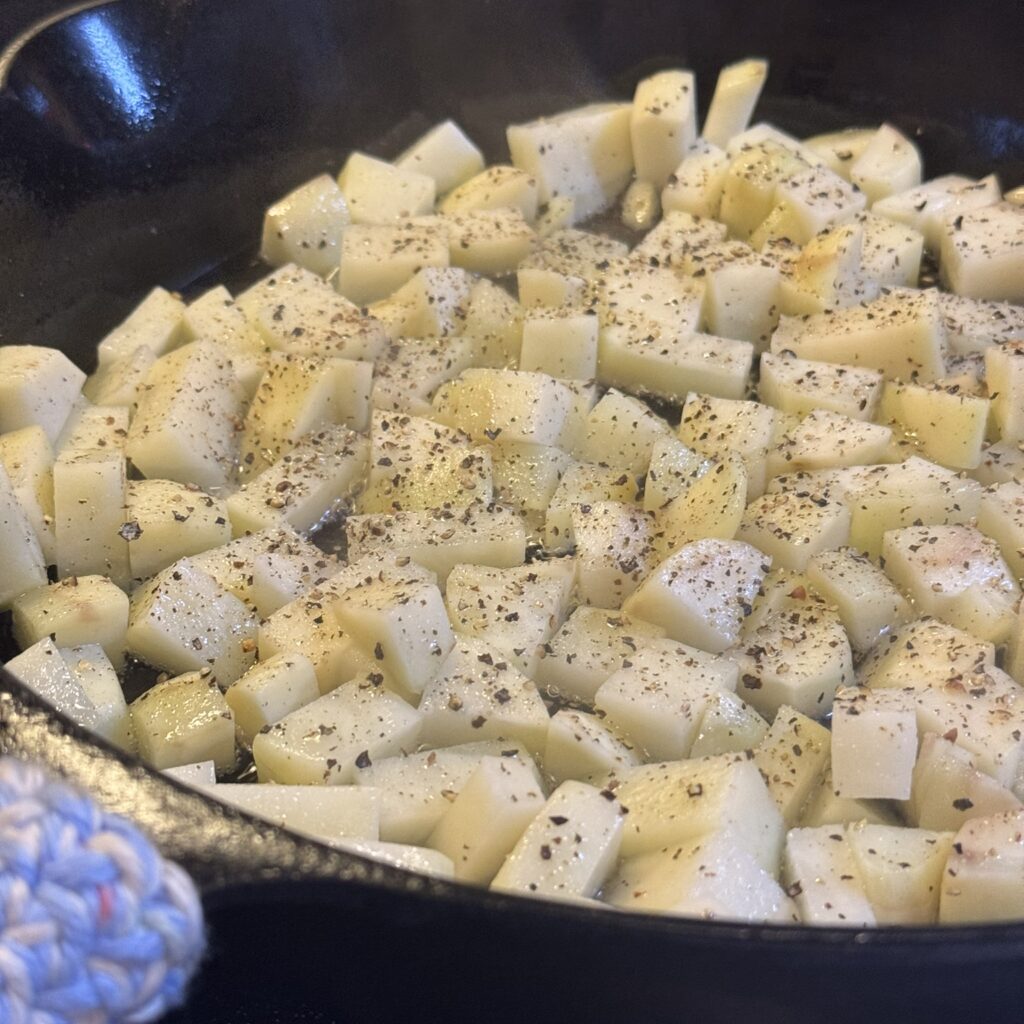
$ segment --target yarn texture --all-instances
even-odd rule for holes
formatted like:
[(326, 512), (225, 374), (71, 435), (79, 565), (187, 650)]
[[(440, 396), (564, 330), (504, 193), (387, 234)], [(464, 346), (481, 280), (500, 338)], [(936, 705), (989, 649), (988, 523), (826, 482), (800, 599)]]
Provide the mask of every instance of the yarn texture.
[(127, 820), (101, 810), (89, 797), (37, 767), (6, 756), (0, 759), (0, 1024), (107, 1024), (151, 1021), (181, 1002), (204, 949), (202, 911), (195, 887), (183, 869), (163, 859), (141, 832)]

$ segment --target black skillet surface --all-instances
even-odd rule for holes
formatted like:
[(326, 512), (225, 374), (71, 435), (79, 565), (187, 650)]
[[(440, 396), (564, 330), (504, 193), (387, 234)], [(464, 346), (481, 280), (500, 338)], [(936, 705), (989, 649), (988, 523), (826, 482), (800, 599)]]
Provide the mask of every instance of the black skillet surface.
[[(749, 54), (768, 55), (774, 68), (759, 114), (798, 134), (890, 118), (919, 139), (929, 173), (999, 171), (1007, 188), (1024, 180), (1024, 10), (1020, 2), (736, 2), (405, 0), (124, 0), (86, 11), (39, 34), (2, 66), (7, 77), (0, 94), (0, 234), (4, 280), (0, 304), (0, 342), (59, 345), (88, 368), (94, 343), (155, 283), (184, 289), (226, 264), (244, 277), (257, 243), (261, 209), (279, 193), (319, 171), (334, 170), (353, 146), (390, 156), (432, 122), (453, 115), (495, 160), (503, 157), (503, 124), (597, 97), (628, 97), (638, 77), (661, 66), (694, 67), (706, 103), (718, 65)], [(140, 821), (166, 853), (186, 865), (204, 891), (212, 948), (187, 1005), (168, 1024), (242, 1024), (428, 1021), (758, 1021), (767, 1024), (937, 1020), (984, 1024), (1024, 1021), (1024, 925), (867, 932), (770, 928), (649, 918), (499, 897), (374, 866), (229, 812), (96, 744), (47, 712), (10, 678), (0, 676), (0, 750), (44, 760), (85, 784), (107, 805)], [(0, 27), (8, 33), (55, 9), (55, 3), (3, 0)]]

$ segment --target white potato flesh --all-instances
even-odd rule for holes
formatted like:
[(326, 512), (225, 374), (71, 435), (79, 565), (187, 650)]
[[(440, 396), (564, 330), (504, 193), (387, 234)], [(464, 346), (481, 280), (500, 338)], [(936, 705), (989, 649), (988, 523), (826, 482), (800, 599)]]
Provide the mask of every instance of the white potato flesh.
[(865, 212), (856, 217), (856, 223), (864, 229), (859, 270), (862, 280), (875, 282), (880, 286), (888, 285), (910, 287), (916, 287), (919, 283), (924, 245), (924, 237), (919, 231), (871, 212)]
[(764, 737), (754, 750), (754, 761), (764, 777), (768, 789), (776, 803), (787, 827), (791, 827), (799, 821), (803, 810), (829, 763), (832, 738), (828, 729), (788, 706), (782, 706)]
[(161, 770), (163, 775), (176, 780), (188, 786), (195, 788), (202, 786), (212, 786), (216, 784), (216, 774), (214, 762), (210, 760), (204, 760), (186, 765), (177, 766)]
[(653, 446), (644, 486), (643, 507), (649, 511), (658, 511), (679, 495), (685, 492), (694, 480), (707, 471), (710, 461), (682, 443), (676, 438), (667, 436), (658, 439)]
[(621, 205), (621, 220), (624, 226), (634, 231), (648, 231), (661, 215), (659, 190), (651, 181), (636, 179), (631, 183), (623, 197)]
[(81, 396), (70, 413), (63, 429), (54, 446), (54, 450), (58, 457), (86, 450), (107, 449), (114, 451), (124, 451), (129, 421), (128, 409), (121, 406), (107, 406), (91, 404)]
[(364, 305), (386, 298), (407, 282), (423, 267), (449, 267), (449, 242), (445, 229), (436, 225), (421, 225), (352, 224), (342, 237), (340, 264), (336, 287), (343, 296), (360, 305)]
[(352, 223), (359, 225), (372, 225), (389, 224), (406, 221), (413, 217), (432, 212), (436, 193), (435, 181), (427, 175), (407, 168), (401, 168), (359, 152), (352, 152), (338, 177), (338, 184), (347, 204)]
[(725, 225), (708, 218), (696, 217), (681, 211), (667, 211), (663, 217), (631, 251), (629, 264), (679, 270), (685, 269), (690, 253), (698, 252), (709, 245), (724, 242), (728, 231)]
[(982, 497), (977, 523), (980, 531), (998, 544), (1004, 559), (1018, 582), (1024, 580), (1024, 483), (1009, 481), (988, 489)]
[(768, 61), (760, 59), (748, 59), (725, 67), (720, 71), (711, 103), (701, 135), (710, 142), (724, 147), (728, 141), (746, 129), (768, 74)]
[(893, 805), (883, 801), (857, 800), (839, 797), (834, 788), (830, 769), (826, 767), (814, 791), (810, 796), (798, 823), (802, 827), (814, 828), (826, 825), (843, 825), (863, 822), (886, 825), (902, 825), (903, 819), (892, 809)]
[(594, 312), (567, 309), (538, 315), (529, 315), (523, 321), (523, 338), (519, 364), (522, 370), (545, 373), (555, 378), (588, 379), (596, 377), (598, 358), (598, 319)]
[(581, 603), (606, 608), (619, 608), (623, 600), (631, 594), (656, 563), (655, 544), (655, 522), (653, 514), (639, 509), (635, 506), (616, 502), (599, 502), (572, 507), (572, 527), (576, 545), (577, 575), (576, 599)]
[(497, 442), (490, 447), (494, 496), (497, 501), (527, 514), (527, 519), (536, 519), (538, 531), (542, 525), (545, 511), (549, 506), (559, 484), (574, 462), (572, 456), (558, 447), (516, 442)]
[(940, 265), (943, 282), (956, 294), (982, 299), (1024, 302), (1024, 247), (1020, 243), (1024, 227), (1024, 208), (1008, 203), (999, 203), (956, 216), (951, 222), (946, 223), (940, 245)]
[(520, 168), (504, 165), (495, 165), (481, 171), (449, 192), (438, 205), (439, 213), (450, 214), (479, 210), (510, 208), (518, 209), (525, 220), (532, 223), (538, 218), (537, 179)]
[(882, 637), (911, 618), (910, 607), (906, 599), (886, 576), (883, 570), (858, 552), (846, 548), (816, 554), (809, 561), (806, 569), (808, 581), (828, 602), (836, 607), (852, 648), (857, 655), (862, 655), (875, 646)]
[(133, 465), (149, 478), (171, 479), (204, 487), (224, 486), (231, 476), (237, 455), (237, 424), (243, 411), (243, 396), (230, 359), (214, 341), (194, 341), (156, 361), (141, 389), (130, 427), (126, 451)]
[(777, 875), (784, 836), (784, 823), (758, 768), (743, 754), (729, 754), (710, 758), (645, 765), (618, 771), (608, 785), (622, 805), (629, 808), (620, 855), (627, 858), (716, 833), (727, 835), (734, 846), (752, 857), (768, 874)]
[(575, 204), (574, 198), (570, 196), (556, 196), (539, 208), (535, 224), (537, 232), (539, 238), (544, 239), (559, 232), (570, 229), (576, 223)]
[(6, 469), (0, 464), (0, 609), (7, 609), (12, 601), (22, 593), (33, 588), (45, 585), (47, 581), (46, 562), (38, 539), (16, 493)]
[(349, 498), (362, 479), (368, 460), (369, 444), (365, 436), (338, 425), (316, 430), (300, 439), (274, 463), (250, 479), (242, 488), (227, 499), (227, 508), (233, 532), (236, 536), (289, 525), (297, 530), (310, 530)]
[(257, 786), (238, 783), (221, 783), (207, 789), (207, 795), (243, 812), (299, 834), (333, 846), (347, 848), (347, 840), (377, 840), (379, 835), (379, 814), (375, 792), (353, 787), (318, 787), (291, 785)]
[(235, 730), (232, 714), (214, 677), (207, 669), (183, 674), (155, 685), (144, 693), (129, 706), (140, 757), (155, 768), (163, 769), (210, 759), (218, 772), (228, 772), (236, 763)]
[[(6, 473), (11, 488), (38, 541), (47, 565), (56, 563), (56, 546), (54, 522), (52, 467), (54, 459), (54, 451), (42, 427), (32, 426), (0, 435), (0, 465)], [(6, 484), (0, 484), (0, 491), (5, 490)]]
[(520, 302), (525, 310), (581, 307), (586, 305), (588, 285), (582, 277), (560, 273), (554, 270), (539, 268), (522, 267), (517, 271), (517, 291)]
[(264, 728), (275, 724), (291, 712), (317, 699), (320, 695), (315, 666), (305, 655), (294, 653), (274, 656), (256, 664), (227, 689), (225, 697), (233, 712), (239, 739), (250, 747), (256, 735)]
[(1024, 441), (1024, 342), (1011, 342), (989, 348), (985, 354), (985, 368), (994, 419), (1002, 441), (1019, 442)]
[(42, 426), (51, 444), (55, 444), (86, 379), (84, 374), (58, 349), (24, 345), (7, 345), (0, 348), (0, 433), (35, 425)]
[(787, 352), (779, 353), (767, 352), (762, 355), (760, 365), (759, 395), (761, 400), (785, 412), (806, 415), (817, 409), (830, 411), (859, 420), (869, 420), (873, 418), (881, 393), (883, 377), (878, 371), (799, 358)]
[(439, 215), (438, 220), (448, 236), (450, 261), (452, 265), (476, 273), (497, 276), (514, 273), (518, 265), (529, 253), (536, 238), (535, 233), (518, 208), (474, 210)]
[(324, 695), (291, 711), (256, 735), (252, 744), (253, 756), (261, 782), (315, 786), (348, 784), (355, 781), (357, 767), (367, 767), (376, 758), (385, 758), (416, 749), (423, 717), (416, 709), (383, 687), (380, 673), (371, 674), (346, 682)]
[(530, 822), (544, 805), (544, 794), (534, 767), (515, 758), (485, 756), (440, 820), (427, 840), (427, 845), (451, 858), (455, 876), (458, 880), (487, 884), (492, 880)]
[(265, 214), (260, 255), (266, 263), (276, 267), (293, 262), (321, 276), (326, 276), (338, 265), (341, 237), (349, 221), (349, 211), (344, 195), (335, 180), (326, 174), (321, 174), (295, 189), (269, 207)]
[(887, 574), (908, 593), (921, 613), (934, 615), (983, 639), (998, 643), (1004, 641), (1013, 627), (1015, 611), (1021, 596), (1020, 586), (1001, 555), (997, 544), (973, 527), (962, 525), (911, 527), (887, 532), (883, 538), (882, 550)]
[(766, 241), (772, 238), (785, 238), (804, 246), (821, 232), (851, 220), (865, 208), (865, 197), (858, 189), (824, 166), (805, 169), (777, 183), (773, 196), (774, 204), (762, 222), (750, 233), (750, 244), (760, 250)]
[(857, 799), (884, 799), (907, 800), (911, 794), (912, 775), (917, 753), (917, 727), (913, 692), (897, 689), (869, 690), (846, 688), (836, 692), (832, 722), (832, 770), (834, 786), (839, 796)]
[(555, 713), (549, 721), (547, 737), (542, 760), (545, 773), (559, 783), (572, 779), (580, 780), (593, 776), (600, 776), (624, 767), (635, 766), (641, 762), (635, 749), (610, 728), (599, 715), (574, 710), (564, 709)]
[(513, 164), (526, 171), (538, 181), (538, 200), (544, 204), (560, 196), (574, 199), (574, 219), (582, 220), (607, 208), (626, 187), (634, 168), (630, 132), (631, 104), (605, 103), (586, 106), (528, 123), (509, 126), (506, 133)]
[(479, 740), (500, 738), (522, 742), (531, 753), (539, 753), (545, 745), (549, 714), (534, 682), (521, 673), (500, 651), (475, 638), (460, 637), (438, 672), (424, 690), (419, 709), (423, 716), (422, 742), (437, 746), (445, 746)]
[(526, 828), (491, 882), (493, 889), (529, 895), (557, 897), (593, 897), (613, 868), (618, 854), (626, 811), (613, 795), (582, 782), (570, 780), (561, 784)]
[(868, 202), (872, 204), (887, 196), (902, 192), (920, 185), (922, 168), (921, 156), (916, 146), (892, 124), (882, 124), (874, 136), (851, 164), (849, 170), (850, 180), (866, 195)]
[(123, 668), (129, 609), (128, 596), (107, 577), (92, 575), (68, 577), (58, 582), (24, 592), (12, 604), (14, 638), (23, 650), (45, 637), (50, 636), (59, 647), (74, 647), (89, 643), (98, 643), (117, 669)]
[(128, 753), (135, 753), (136, 745), (133, 726), (121, 683), (114, 664), (98, 643), (86, 643), (82, 645), (61, 649), (60, 653), (73, 679), (85, 693), (94, 709), (91, 727), (100, 735), (116, 746)]
[(389, 335), (395, 338), (455, 335), (461, 332), (466, 314), (466, 307), (473, 282), (472, 275), (457, 267), (426, 267), (417, 272), (414, 277), (387, 299), (371, 307), (371, 312), (388, 326)]
[(544, 533), (545, 547), (551, 552), (563, 552), (575, 543), (572, 524), (573, 509), (577, 506), (606, 501), (613, 501), (625, 504), (634, 503), (638, 492), (637, 478), (633, 474), (611, 466), (588, 462), (577, 462), (566, 469), (546, 508)]
[(604, 235), (572, 228), (565, 228), (550, 233), (537, 245), (532, 253), (521, 265), (520, 269), (546, 269), (592, 282), (612, 266), (617, 266), (627, 259), (631, 250), (625, 243)]
[(686, 154), (668, 178), (661, 194), (661, 205), (664, 212), (684, 212), (696, 217), (715, 218), (718, 213), (730, 159), (724, 150), (705, 139), (697, 139), (690, 152)]
[(991, 347), (1012, 341), (1024, 334), (1024, 306), (969, 298), (943, 292), (940, 297), (951, 352), (962, 354), (984, 352)]
[(742, 134), (738, 139), (733, 139), (727, 149), (731, 161), (725, 177), (718, 217), (728, 228), (730, 234), (744, 241), (748, 240), (769, 215), (774, 205), (776, 185), (808, 169), (808, 162), (790, 146), (769, 136), (746, 142)]
[(401, 171), (411, 171), (434, 179), (436, 194), (441, 195), (462, 184), (484, 169), (483, 154), (455, 122), (449, 119), (437, 124), (414, 143), (395, 160), (395, 166)]
[(147, 348), (157, 358), (185, 341), (182, 318), (185, 308), (184, 301), (159, 286), (147, 294), (123, 322), (108, 333), (98, 344), (98, 360), (101, 368), (128, 358), (142, 348)]
[(721, 653), (739, 639), (741, 622), (770, 566), (770, 560), (755, 548), (743, 542), (706, 539), (688, 544), (664, 561), (622, 605), (625, 613), (662, 626), (673, 639), (713, 653)]
[(53, 471), (54, 513), (58, 571), (61, 575), (96, 574), (109, 576), (118, 586), (126, 586), (131, 576), (127, 539), (135, 530), (126, 527), (126, 466), (124, 454), (115, 450), (93, 449), (69, 452), (55, 460)]
[(877, 128), (848, 128), (833, 132), (820, 134), (803, 140), (804, 144), (821, 158), (831, 170), (848, 180), (850, 179), (850, 167), (877, 134)]
[(975, 819), (964, 824), (957, 833), (943, 876), (939, 915), (940, 922), (945, 924), (1002, 921), (1018, 919), (1024, 914), (1024, 893), (1018, 881), (1024, 866), (1024, 810)]
[(236, 304), (225, 287), (219, 286), (211, 289), (196, 299), (186, 308), (183, 321), (185, 331), (189, 340), (206, 340), (216, 342), (222, 352), (231, 359), (235, 374), (247, 398), (253, 394), (264, 371), (266, 347), (260, 335), (250, 324), (241, 307)]
[(374, 840), (345, 837), (336, 841), (332, 844), (338, 848), (376, 862), (385, 864), (408, 871), (437, 878), (452, 879), (454, 875), (454, 867), (450, 858), (436, 851), (417, 846)]
[(762, 495), (747, 506), (735, 535), (737, 539), (753, 545), (770, 557), (773, 565), (803, 572), (814, 555), (842, 547), (849, 539), (850, 513), (845, 506), (814, 495), (803, 498), (793, 491)]
[(749, 853), (735, 847), (730, 836), (711, 833), (696, 842), (688, 840), (668, 845), (663, 849), (624, 860), (606, 887), (605, 898), (618, 909), (672, 914), (709, 920), (792, 923), (798, 920), (792, 903), (771, 873), (765, 871)]
[(977, 768), (969, 751), (936, 733), (928, 733), (923, 736), (913, 773), (911, 797), (906, 807), (907, 820), (921, 828), (957, 831), (968, 819), (1024, 810), (1024, 806), (1013, 792)]
[(470, 743), (377, 759), (365, 767), (356, 769), (356, 783), (361, 786), (369, 786), (379, 795), (381, 840), (390, 842), (422, 845), (485, 756), (509, 756), (531, 763), (527, 754), (514, 743), (494, 740)]
[(1021, 444), (1007, 441), (999, 441), (986, 445), (983, 450), (981, 464), (970, 474), (984, 486), (991, 486), (995, 484), (1024, 479), (1024, 448)]
[(138, 401), (140, 391), (157, 357), (146, 345), (134, 350), (131, 355), (99, 366), (83, 386), (83, 394), (90, 400), (100, 405), (134, 407)]
[(224, 590), (208, 575), (187, 559), (182, 559), (160, 573), (133, 593), (125, 641), (128, 653), (156, 668), (178, 673), (212, 670), (212, 681), (226, 687), (243, 675), (255, 661), (257, 626), (251, 610), (236, 597)]
[(538, 661), (544, 655), (543, 647), (565, 619), (576, 579), (575, 559), (562, 558), (509, 568), (466, 565), (455, 566), (447, 579), (446, 594), (447, 613), (453, 627), (460, 636), (481, 640), (508, 658), (526, 675), (534, 677)]
[(840, 466), (876, 464), (883, 461), (889, 453), (894, 431), (879, 424), (867, 423), (825, 409), (817, 409), (808, 414), (799, 424), (786, 432), (773, 455), (775, 465), (781, 466), (786, 473), (804, 470), (828, 469)]
[(521, 343), (523, 313), (520, 304), (501, 286), (485, 278), (479, 278), (472, 286), (465, 316), (464, 334), (471, 339), (473, 347), (473, 366), (487, 368), (506, 369), (514, 366), (518, 359)]
[(762, 742), (768, 730), (768, 724), (759, 713), (745, 703), (732, 691), (722, 690), (716, 694), (705, 710), (696, 736), (690, 749), (690, 758), (699, 758), (754, 749)]
[(580, 606), (575, 609), (558, 632), (543, 648), (544, 656), (539, 660), (535, 676), (537, 683), (554, 693), (587, 701), (592, 700), (600, 685), (641, 647), (651, 640), (664, 638), (664, 628), (629, 616), (617, 610)]
[(840, 687), (852, 684), (854, 678), (853, 661), (850, 646), (837, 614), (823, 603), (794, 611), (773, 613), (761, 626), (743, 640), (731, 654), (738, 664), (740, 675), (738, 694), (765, 716), (771, 719), (784, 704), (811, 717), (823, 717), (829, 712), (835, 692)]
[(231, 539), (231, 529), (226, 502), (194, 487), (167, 480), (129, 480), (127, 484), (125, 522), (131, 575), (134, 580), (145, 580), (180, 558), (201, 553), (228, 543)]
[(737, 676), (735, 667), (731, 662), (670, 640), (652, 640), (634, 654), (597, 689), (594, 698), (595, 707), (642, 752), (645, 760), (675, 760), (687, 757), (705, 713), (721, 691), (735, 690)]
[(81, 683), (72, 673), (64, 657), (53, 640), (46, 636), (7, 662), (3, 667), (30, 690), (74, 722), (86, 729), (94, 729), (98, 721), (97, 710)]
[(854, 852), (841, 827), (828, 825), (815, 828), (791, 829), (787, 835), (782, 878), (796, 903), (801, 923), (835, 926), (854, 927), (874, 926), (878, 921), (866, 892), (866, 883), (860, 872)]
[(476, 503), (463, 510), (432, 510), (424, 512), (400, 512), (392, 514), (348, 516), (345, 524), (349, 558), (356, 559), (388, 553), (409, 557), (436, 573), (442, 585), (454, 566), (463, 563), (508, 567), (524, 564), (526, 549), (526, 532), (522, 519), (511, 510), (501, 506)]
[(639, 81), (634, 93), (630, 121), (630, 131), (636, 176), (640, 180), (649, 182), (661, 189), (693, 144), (697, 135), (696, 110), (696, 81), (693, 73), (685, 70), (667, 70)]

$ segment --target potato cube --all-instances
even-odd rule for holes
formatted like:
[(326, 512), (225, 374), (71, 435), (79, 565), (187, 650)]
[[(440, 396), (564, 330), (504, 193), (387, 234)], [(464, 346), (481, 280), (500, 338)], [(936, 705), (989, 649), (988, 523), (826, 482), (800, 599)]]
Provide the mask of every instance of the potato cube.
[(717, 218), (730, 159), (724, 150), (702, 138), (697, 140), (669, 177), (661, 195), (661, 204), (664, 212), (684, 212), (696, 217)]
[[(727, 227), (730, 234), (738, 239), (747, 240), (769, 215), (775, 203), (776, 185), (808, 169), (808, 162), (789, 144), (768, 136), (751, 140), (748, 132), (726, 146), (731, 161), (725, 177), (718, 217)], [(716, 139), (709, 139), (716, 144), (725, 144)]]
[(94, 712), (91, 727), (100, 735), (116, 746), (128, 753), (135, 753), (136, 744), (132, 722), (120, 680), (114, 666), (100, 645), (95, 643), (88, 643), (61, 650), (61, 655), (72, 677), (82, 689), (93, 706)]
[(255, 665), (229, 687), (225, 694), (226, 700), (233, 712), (239, 737), (247, 745), (251, 745), (255, 736), (264, 728), (275, 724), (291, 712), (317, 699), (320, 694), (314, 665), (305, 655), (294, 653), (277, 655)]
[(637, 178), (662, 188), (695, 141), (697, 134), (696, 111), (696, 81), (693, 72), (681, 70), (667, 70), (639, 81), (634, 93), (630, 121), (630, 131)]
[(49, 636), (45, 636), (26, 650), (8, 661), (3, 667), (31, 691), (84, 729), (94, 729), (99, 723), (100, 719), (95, 706), (78, 679), (73, 675), (57, 646)]
[(128, 408), (121, 406), (106, 406), (91, 404), (81, 396), (73, 408), (54, 447), (58, 457), (86, 450), (104, 449), (124, 452), (129, 422)]
[(814, 555), (843, 546), (849, 538), (850, 512), (844, 505), (813, 495), (801, 498), (795, 491), (762, 495), (748, 505), (735, 537), (757, 547), (771, 558), (773, 565), (803, 572)]
[(537, 215), (537, 181), (531, 174), (516, 167), (504, 165), (495, 165), (482, 170), (453, 189), (437, 206), (442, 214), (452, 214), (478, 210), (490, 210), (508, 208), (518, 209), (526, 221), (533, 222)]
[(353, 223), (357, 225), (374, 225), (398, 223), (419, 215), (432, 213), (435, 197), (435, 181), (427, 175), (407, 168), (400, 168), (357, 151), (350, 155), (338, 178), (338, 184), (344, 196)]
[(349, 221), (349, 211), (344, 195), (336, 182), (328, 174), (321, 174), (295, 189), (267, 209), (264, 220), (260, 255), (263, 260), (275, 267), (293, 262), (321, 276), (329, 274), (338, 264), (341, 237)]
[(43, 428), (51, 445), (56, 442), (85, 381), (85, 375), (60, 350), (26, 345), (7, 345), (0, 349), (0, 434), (38, 424)]
[(766, 735), (754, 751), (754, 759), (787, 826), (792, 827), (800, 818), (803, 809), (829, 763), (831, 746), (831, 735), (828, 729), (789, 707), (782, 705)]
[(1024, 865), (1024, 810), (969, 820), (958, 830), (943, 876), (938, 920), (943, 923), (990, 922), (1019, 919), (1024, 913), (1024, 892), (1018, 882)]
[(544, 542), (547, 549), (553, 552), (568, 550), (575, 542), (572, 520), (573, 509), (579, 505), (593, 504), (604, 501), (614, 501), (626, 504), (634, 501), (637, 495), (638, 485), (636, 476), (615, 467), (581, 461), (568, 467), (550, 498), (545, 514)]
[(979, 299), (1005, 300), (1019, 303), (1024, 301), (1024, 249), (1021, 245), (1021, 237), (1024, 230), (1024, 208), (1008, 203), (998, 203), (958, 215), (946, 225), (941, 241), (940, 264), (943, 282), (955, 293)]
[(811, 412), (793, 428), (787, 431), (771, 456), (773, 463), (788, 473), (853, 465), (868, 465), (881, 462), (888, 456), (894, 433), (890, 428), (878, 424), (868, 423), (826, 410), (819, 409)]
[(614, 866), (621, 842), (625, 811), (615, 798), (608, 799), (605, 793), (585, 783), (569, 780), (559, 786), (523, 832), (492, 881), (493, 889), (554, 898), (594, 896)]
[(449, 192), (483, 170), (484, 162), (482, 154), (454, 121), (446, 120), (434, 126), (393, 162), (399, 171), (411, 171), (433, 178), (437, 195)]
[(746, 129), (768, 74), (768, 62), (760, 59), (747, 59), (721, 69), (708, 113), (703, 126), (702, 136), (715, 145), (724, 146), (731, 139)]
[(849, 128), (834, 132), (824, 133), (803, 140), (805, 145), (821, 158), (831, 170), (848, 180), (850, 179), (850, 166), (877, 134), (877, 130), (872, 128)]
[(752, 750), (760, 744), (768, 731), (768, 725), (761, 715), (742, 701), (734, 692), (724, 690), (717, 693), (707, 707), (701, 720), (699, 728), (690, 750), (690, 758), (696, 758)]
[(586, 434), (577, 451), (578, 456), (592, 462), (601, 462), (637, 475), (642, 474), (649, 463), (653, 446), (658, 437), (671, 434), (667, 423), (651, 411), (643, 402), (612, 389), (600, 400), (587, 417)]
[(0, 463), (0, 609), (8, 609), (12, 601), (25, 591), (45, 585), (47, 581), (46, 564), (38, 539), (16, 494), (7, 471)]
[(859, 420), (869, 420), (873, 418), (882, 391), (882, 375), (874, 370), (800, 359), (788, 353), (767, 353), (762, 354), (760, 365), (759, 393), (761, 400), (787, 413), (806, 415), (817, 409), (827, 410)]
[(1024, 484), (1011, 481), (992, 487), (983, 494), (978, 517), (978, 528), (986, 536), (996, 541), (1007, 564), (1018, 581), (1024, 580)]
[(101, 368), (130, 358), (142, 348), (148, 349), (154, 357), (159, 357), (183, 343), (185, 339), (183, 320), (185, 304), (179, 297), (158, 286), (147, 294), (123, 322), (108, 333), (98, 345), (98, 360)]
[(576, 543), (577, 573), (577, 598), (580, 603), (607, 608), (619, 608), (623, 600), (631, 594), (656, 563), (654, 527), (654, 516), (631, 505), (615, 502), (599, 502), (594, 504), (573, 506), (572, 527)]
[(558, 782), (603, 775), (625, 767), (635, 766), (640, 763), (639, 756), (634, 747), (614, 732), (599, 716), (580, 711), (564, 709), (555, 713), (549, 721), (547, 737), (543, 755), (543, 764), (546, 773)]
[(529, 254), (536, 235), (519, 210), (515, 208), (472, 210), (441, 215), (438, 220), (447, 233), (449, 241), (449, 258), (452, 265), (475, 273), (497, 276), (514, 273), (519, 263)]
[(896, 128), (889, 124), (883, 124), (850, 166), (850, 180), (866, 195), (868, 203), (872, 204), (887, 196), (902, 192), (920, 185), (922, 166), (921, 156), (916, 146)]
[(870, 927), (877, 923), (854, 852), (841, 827), (829, 825), (823, 827), (790, 829), (786, 839), (783, 874), (788, 893), (792, 891), (802, 923), (848, 927)]
[(143, 345), (124, 358), (100, 365), (83, 386), (83, 395), (91, 401), (99, 405), (133, 407), (138, 403), (141, 389), (157, 358), (153, 351)]
[[(43, 429), (38, 426), (32, 426), (0, 435), (0, 465), (5, 470), (14, 494), (38, 541), (47, 564), (56, 564), (56, 545), (54, 528), (53, 489), (52, 472), (54, 453)], [(6, 485), (0, 484), (1, 491)]]
[(256, 623), (249, 609), (236, 597), (222, 589), (211, 577), (199, 569), (188, 559), (181, 559), (135, 591), (131, 600), (126, 641), (127, 651), (153, 667), (179, 673), (212, 670), (212, 680), (225, 688), (245, 673), (255, 660), (256, 644)]
[(519, 365), (522, 370), (545, 373), (555, 378), (588, 379), (596, 376), (598, 353), (598, 319), (593, 310), (581, 311), (569, 309), (537, 315), (527, 316), (523, 323), (523, 338)]
[(446, 231), (440, 226), (369, 224), (356, 223), (345, 230), (341, 245), (340, 268), (336, 283), (339, 292), (355, 303), (364, 305), (387, 297), (408, 281), (423, 267), (449, 267), (449, 243)]
[(485, 757), (456, 797), (427, 840), (427, 845), (451, 858), (457, 879), (482, 884), (490, 882), (533, 818), (544, 805), (544, 794), (534, 767), (515, 758)]
[(207, 759), (214, 760), (217, 772), (230, 771), (236, 763), (235, 730), (232, 713), (214, 677), (208, 669), (187, 673), (157, 684), (134, 701), (130, 706), (133, 728), (137, 739), (139, 756), (155, 768), (164, 769)]
[(985, 355), (985, 368), (993, 415), (1002, 441), (1024, 442), (1024, 343), (1010, 342), (987, 349)]
[(344, 785), (354, 782), (357, 767), (368, 767), (377, 758), (385, 758), (416, 749), (421, 727), (421, 714), (399, 697), (385, 690), (379, 672), (344, 683), (326, 694), (291, 711), (278, 721), (257, 734), (253, 742), (253, 755), (261, 782), (309, 785)]

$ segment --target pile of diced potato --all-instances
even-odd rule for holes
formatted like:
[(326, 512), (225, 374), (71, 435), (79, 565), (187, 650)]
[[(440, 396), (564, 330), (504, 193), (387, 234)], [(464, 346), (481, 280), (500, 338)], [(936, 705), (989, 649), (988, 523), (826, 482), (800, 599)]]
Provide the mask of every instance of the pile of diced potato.
[[(0, 600), (23, 652), (6, 666), (59, 710), (129, 752), (227, 802), (326, 842), (405, 867), (513, 892), (623, 909), (742, 920), (861, 926), (1024, 918), (1024, 305), (1024, 196), (954, 174), (924, 181), (916, 145), (891, 124), (799, 140), (751, 117), (768, 69), (753, 59), (723, 70), (700, 132), (693, 74), (670, 69), (640, 82), (632, 102), (600, 103), (508, 128), (509, 163), (491, 165), (453, 121), (438, 125), (392, 162), (353, 152), (339, 174), (310, 180), (267, 210), (261, 253), (274, 271), (236, 296), (221, 286), (188, 301), (157, 287), (98, 347), (99, 368), (89, 378), (54, 348), (0, 348)], [(159, 672), (154, 686), (127, 706), (120, 673), (132, 661)], [(585, 226), (617, 205), (631, 245)], [(343, 521), (345, 561), (316, 547), (317, 531)], [(919, 287), (924, 257), (937, 264), (943, 287)], [(250, 756), (262, 785), (229, 782)]]

